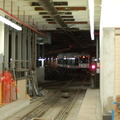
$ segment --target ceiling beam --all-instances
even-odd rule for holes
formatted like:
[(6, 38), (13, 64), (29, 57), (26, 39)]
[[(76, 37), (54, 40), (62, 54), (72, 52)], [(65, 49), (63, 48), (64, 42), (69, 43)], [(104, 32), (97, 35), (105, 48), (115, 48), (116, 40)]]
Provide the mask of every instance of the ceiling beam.
[[(68, 2), (67, 1), (64, 1), (60, 2), (53, 2), (51, 3), (55, 6), (67, 6), (68, 4)], [(31, 2), (30, 5), (33, 6), (42, 6), (37, 2)]]
[[(71, 19), (67, 18), (68, 19), (63, 19), (63, 21), (70, 21), (68, 22), (72, 21), (75, 21), (75, 19)], [(55, 21), (52, 19), (46, 19), (46, 21)]]
[(57, 10), (69, 10), (67, 11), (72, 10), (86, 10), (86, 7), (56, 7)]
[[(77, 11), (80, 10), (86, 10), (86, 7), (56, 7), (55, 6), (56, 10), (60, 11), (58, 10), (64, 10), (68, 11), (73, 10)], [(45, 10), (41, 7), (35, 7), (35, 11), (40, 11)]]
[[(61, 16), (61, 18), (67, 18), (65, 19), (69, 18), (73, 18), (73, 16)], [(51, 18), (51, 16), (43, 16), (43, 18)]]
[[(89, 22), (84, 21), (82, 22), (64, 22), (67, 24), (87, 24)], [(54, 22), (47, 22), (50, 24), (57, 24)]]
[[(62, 11), (63, 12), (57, 12), (61, 15), (72, 15), (72, 12)], [(39, 12), (39, 15), (48, 15), (50, 13), (46, 12)]]

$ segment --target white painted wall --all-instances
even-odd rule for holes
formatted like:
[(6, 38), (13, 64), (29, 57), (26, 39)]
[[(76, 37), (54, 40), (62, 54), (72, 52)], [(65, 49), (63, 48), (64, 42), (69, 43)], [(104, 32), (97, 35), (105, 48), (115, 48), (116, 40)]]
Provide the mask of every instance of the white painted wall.
[(114, 57), (115, 59), (114, 54), (114, 30), (113, 28), (109, 29), (111, 28), (104, 28), (103, 31), (102, 41), (100, 47), (100, 68), (101, 66), (100, 75), (100, 88), (101, 98), (103, 109), (105, 113), (110, 113), (112, 111), (112, 107), (114, 100), (113, 101), (114, 97), (114, 60), (115, 62)]
[(3, 61), (4, 49), (4, 23), (0, 22), (0, 71), (2, 71), (2, 65)]
[(114, 99), (115, 95), (115, 72), (114, 68), (115, 62), (115, 54), (114, 56), (115, 50), (114, 52), (115, 46), (114, 47), (115, 39), (115, 33), (114, 28), (119, 28), (120, 26), (120, 17), (119, 13), (120, 9), (120, 0), (102, 0), (101, 10), (101, 14), (100, 31), (100, 64), (101, 68), (100, 73), (100, 89), (101, 101), (103, 110), (103, 114), (105, 113), (109, 113), (111, 112)]
[(102, 23), (101, 22), (102, 27), (120, 27), (120, 14), (119, 16), (120, 10), (120, 0), (102, 0), (101, 11), (102, 9), (101, 14), (101, 21)]

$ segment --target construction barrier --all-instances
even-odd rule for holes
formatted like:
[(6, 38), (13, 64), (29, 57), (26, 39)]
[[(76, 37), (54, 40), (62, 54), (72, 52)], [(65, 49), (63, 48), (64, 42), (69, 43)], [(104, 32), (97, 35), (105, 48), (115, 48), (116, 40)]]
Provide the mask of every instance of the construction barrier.
[(1, 96), (1, 98), (0, 96), (2, 104), (6, 104), (12, 102), (14, 100), (16, 100), (16, 85), (14, 79), (13, 81), (13, 77), (12, 74), (8, 71), (4, 71), (4, 73), (3, 77), (1, 72), (0, 75), (1, 79), (2, 77), (1, 82), (1, 88), (0, 86), (1, 92), (0, 91)]
[(0, 77), (0, 105), (2, 105), (2, 81), (3, 77)]

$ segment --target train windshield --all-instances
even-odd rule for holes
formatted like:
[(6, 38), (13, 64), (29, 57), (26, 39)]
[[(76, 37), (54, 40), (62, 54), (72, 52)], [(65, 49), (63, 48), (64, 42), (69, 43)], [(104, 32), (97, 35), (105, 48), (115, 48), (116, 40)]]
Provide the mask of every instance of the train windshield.
[(88, 63), (89, 61), (89, 57), (87, 56), (80, 56), (80, 63)]

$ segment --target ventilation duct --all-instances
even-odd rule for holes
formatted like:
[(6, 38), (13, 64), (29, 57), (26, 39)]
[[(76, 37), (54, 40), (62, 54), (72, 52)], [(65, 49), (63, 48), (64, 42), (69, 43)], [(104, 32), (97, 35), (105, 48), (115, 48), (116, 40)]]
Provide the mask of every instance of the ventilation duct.
[(51, 0), (39, 0), (39, 4), (43, 4), (42, 5), (44, 8), (45, 9), (48, 11), (51, 17), (52, 18), (54, 19), (52, 20), (56, 21), (54, 22), (60, 26), (58, 27), (60, 27), (64, 30), (70, 29), (69, 28), (64, 22), (59, 14), (59, 13), (56, 9), (52, 3), (52, 2), (49, 1)]
[(44, 44), (51, 44), (51, 33), (47, 32), (46, 33), (47, 36), (46, 37), (39, 35), (36, 37), (37, 43)]

